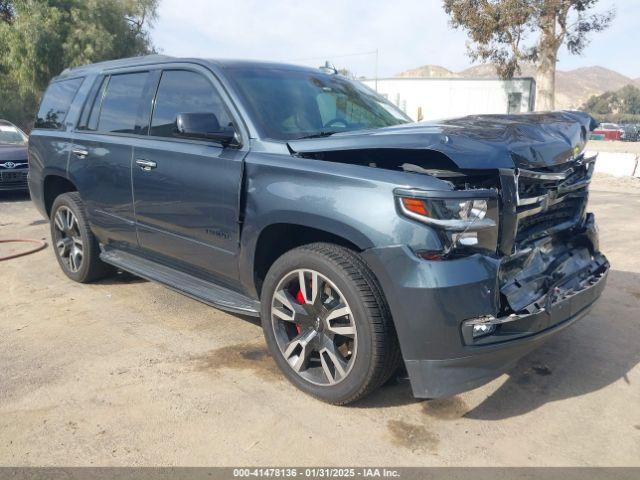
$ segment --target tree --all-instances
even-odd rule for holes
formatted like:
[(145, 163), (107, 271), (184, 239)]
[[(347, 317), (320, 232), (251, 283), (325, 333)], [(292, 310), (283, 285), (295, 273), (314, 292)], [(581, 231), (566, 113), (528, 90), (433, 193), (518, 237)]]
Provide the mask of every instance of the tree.
[(606, 121), (619, 123), (628, 122), (640, 122), (640, 89), (632, 85), (628, 85), (615, 92), (606, 92), (600, 95), (591, 97), (581, 108), (601, 121)]
[(617, 92), (619, 97), (622, 110), (624, 114), (640, 115), (640, 89), (632, 85), (627, 85)]
[(589, 42), (589, 33), (601, 31), (608, 27), (615, 15), (615, 8), (601, 13), (593, 13), (592, 9), (599, 0), (444, 0), (444, 9), (451, 18), (451, 26), (467, 31), (471, 41), (468, 47), (470, 57), (474, 60), (494, 62), (499, 75), (504, 78), (511, 78), (520, 71), (521, 65), (528, 61), (536, 66), (536, 101), (538, 110), (553, 110), (555, 106), (555, 74), (559, 48), (564, 45), (571, 54), (581, 54)]
[(606, 92), (600, 95), (590, 97), (583, 106), (582, 109), (592, 114), (600, 117), (602, 116), (606, 116), (618, 111), (620, 107), (620, 101), (618, 95), (614, 92)]
[(13, 7), (13, 0), (0, 0), (0, 22), (11, 23), (14, 14)]
[(0, 0), (0, 87), (0, 118), (6, 118), (28, 129), (33, 118), (41, 95), (51, 79), (66, 68), (88, 63), (151, 53), (155, 51), (149, 37), (148, 28), (156, 19), (158, 0)]

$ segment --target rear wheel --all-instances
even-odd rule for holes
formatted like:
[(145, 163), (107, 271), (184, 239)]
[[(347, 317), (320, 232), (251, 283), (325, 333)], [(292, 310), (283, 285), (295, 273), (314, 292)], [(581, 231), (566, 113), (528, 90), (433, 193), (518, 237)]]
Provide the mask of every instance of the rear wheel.
[(262, 296), (262, 323), (268, 346), (279, 367), (291, 382), (305, 392), (332, 404), (346, 404), (360, 399), (384, 383), (398, 366), (400, 357), (392, 321), (382, 293), (372, 273), (356, 253), (335, 245), (318, 243), (297, 248), (285, 254), (276, 261), (266, 276)]
[(87, 219), (85, 208), (80, 196), (77, 192), (70, 192), (58, 196), (53, 203), (51, 210), (50, 221), (51, 236), (57, 260), (64, 273), (72, 280), (82, 283), (93, 281), (105, 276), (113, 271), (111, 267), (100, 260), (99, 256), (100, 252), (97, 241), (90, 229)]

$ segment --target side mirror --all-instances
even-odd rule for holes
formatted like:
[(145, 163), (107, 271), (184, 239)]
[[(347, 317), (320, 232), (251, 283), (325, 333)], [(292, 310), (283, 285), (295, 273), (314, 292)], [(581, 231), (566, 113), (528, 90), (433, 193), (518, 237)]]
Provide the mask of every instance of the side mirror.
[(215, 114), (211, 113), (178, 113), (176, 121), (177, 131), (180, 136), (192, 138), (207, 139), (216, 141), (224, 145), (232, 143), (235, 139), (235, 130), (231, 127), (221, 127)]

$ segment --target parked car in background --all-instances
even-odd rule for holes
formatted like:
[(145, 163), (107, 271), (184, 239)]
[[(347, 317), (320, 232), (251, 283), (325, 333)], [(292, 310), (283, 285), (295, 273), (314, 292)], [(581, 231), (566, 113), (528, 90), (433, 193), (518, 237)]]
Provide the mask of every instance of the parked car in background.
[(613, 141), (619, 141), (623, 138), (625, 131), (620, 125), (612, 123), (601, 123), (591, 134), (597, 137), (602, 136), (602, 140)]
[(640, 129), (638, 124), (625, 124), (621, 126), (625, 133), (622, 135), (622, 141), (635, 142), (640, 140)]
[(28, 170), (27, 135), (9, 121), (0, 119), (0, 191), (7, 190), (28, 190), (27, 178)]
[(107, 275), (114, 266), (160, 283), (220, 309), (261, 318), (267, 346), (284, 375), (298, 388), (327, 402), (346, 405), (379, 388), (404, 362), (416, 398), (445, 397), (480, 385), (501, 374), (518, 359), (587, 313), (604, 288), (609, 265), (599, 249), (594, 215), (587, 212), (588, 188), (596, 159), (585, 154), (588, 133), (597, 125), (589, 115), (579, 112), (515, 115), (478, 115), (419, 125), (375, 91), (337, 74), (299, 66), (245, 61), (184, 59), (153, 56), (85, 66), (63, 72), (46, 90), (29, 143), (31, 170), (29, 184), (35, 206), (49, 221), (58, 264), (70, 279), (85, 283)]

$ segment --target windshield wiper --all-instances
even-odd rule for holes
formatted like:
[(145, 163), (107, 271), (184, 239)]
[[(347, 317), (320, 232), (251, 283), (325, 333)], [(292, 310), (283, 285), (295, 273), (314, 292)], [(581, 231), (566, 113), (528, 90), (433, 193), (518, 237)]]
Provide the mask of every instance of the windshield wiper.
[(338, 131), (321, 131), (319, 132), (314, 134), (298, 137), (297, 136), (296, 140), (303, 139), (319, 138), (326, 137), (330, 136), (334, 134), (339, 133)]

